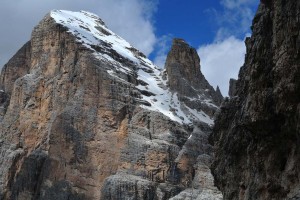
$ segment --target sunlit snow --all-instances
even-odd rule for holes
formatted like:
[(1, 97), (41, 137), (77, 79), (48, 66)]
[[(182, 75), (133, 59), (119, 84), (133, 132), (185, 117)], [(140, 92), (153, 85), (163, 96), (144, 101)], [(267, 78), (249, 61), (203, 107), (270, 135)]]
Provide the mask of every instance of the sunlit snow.
[[(93, 45), (100, 45), (104, 43), (109, 44), (111, 48), (123, 57), (131, 61), (137, 66), (137, 71), (134, 71), (109, 56), (108, 54), (96, 52), (94, 54), (97, 59), (104, 60), (113, 64), (113, 66), (118, 67), (118, 70), (124, 73), (137, 73), (139, 79), (147, 83), (145, 86), (141, 85), (135, 86), (140, 90), (144, 90), (152, 93), (152, 96), (142, 96), (142, 100), (149, 102), (152, 106), (147, 106), (141, 105), (143, 108), (154, 111), (160, 112), (174, 121), (181, 123), (190, 124), (194, 120), (199, 120), (212, 126), (213, 120), (202, 111), (195, 110), (188, 107), (183, 103), (179, 101), (176, 93), (172, 93), (166, 86), (166, 80), (163, 80), (162, 75), (162, 71), (150, 61), (150, 60), (135, 52), (135, 48), (119, 36), (108, 29), (98, 16), (89, 12), (84, 11), (76, 12), (61, 10), (53, 10), (50, 15), (57, 23), (67, 27), (69, 32), (76, 36), (77, 40), (91, 50)], [(112, 77), (119, 78), (112, 69), (107, 71)], [(202, 102), (208, 104), (214, 105), (208, 101)]]

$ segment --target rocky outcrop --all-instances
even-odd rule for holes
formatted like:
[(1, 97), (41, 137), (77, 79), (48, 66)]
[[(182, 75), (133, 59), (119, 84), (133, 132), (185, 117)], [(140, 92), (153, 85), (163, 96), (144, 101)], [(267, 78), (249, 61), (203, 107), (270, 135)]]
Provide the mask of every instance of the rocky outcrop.
[(9, 61), (8, 63), (4, 65), (0, 76), (0, 90), (1, 90), (5, 91), (9, 96), (12, 92), (13, 86), (15, 81), (19, 78), (29, 73), (31, 56), (31, 42), (27, 42)]
[(300, 46), (299, 21), (300, 1), (287, 1), (275, 0), (273, 1), (265, 1), (260, 5), (253, 22), (253, 33), (251, 37), (246, 39), (247, 53), (244, 66), (240, 70), (235, 97), (224, 102), (216, 122), (212, 139), (216, 148), (215, 158), (212, 168), (216, 181), (217, 186), (221, 189), (225, 199), (298, 199), (300, 187), (299, 176), (300, 172), (299, 168), (300, 160), (299, 148), (300, 118), (300, 81), (299, 77), (300, 71)]
[(31, 48), (31, 43), (27, 42), (9, 61), (6, 65), (3, 66), (2, 71), (0, 75), (0, 123), (2, 120), (4, 115), (5, 115), (9, 102), (10, 96), (12, 92), (14, 83), (17, 79), (29, 73), (30, 64)]
[(168, 84), (171, 90), (178, 93), (180, 100), (181, 100), (190, 107), (195, 109), (204, 110), (209, 116), (213, 117), (217, 110), (218, 109), (210, 104), (220, 105), (223, 99), (223, 97), (219, 91), (215, 91), (213, 87), (209, 84), (200, 70), (200, 59), (195, 48), (190, 47), (183, 39), (174, 39), (173, 42), (172, 47), (167, 57), (165, 67), (168, 79)]
[[(191, 135), (188, 140), (183, 147), (177, 159), (181, 163), (179, 168), (190, 168), (194, 174), (194, 178), (191, 183), (189, 188), (184, 190), (170, 200), (178, 200), (197, 199), (201, 200), (208, 199), (221, 200), (223, 199), (222, 195), (219, 190), (215, 187), (214, 183), (214, 179), (211, 173), (210, 168), (212, 161), (213, 156), (212, 153), (212, 146), (208, 144), (208, 138), (212, 130), (204, 124), (199, 124), (193, 131)], [(193, 156), (195, 160), (190, 160)]]
[(2, 121), (4, 115), (5, 115), (7, 107), (8, 107), (9, 102), (9, 98), (7, 94), (2, 90), (0, 90), (0, 121)]
[(30, 43), (21, 49), (3, 70), (1, 76), (0, 102), (5, 108), (0, 123), (0, 199), (14, 199), (18, 200), (39, 199), (47, 200), (88, 199), (152, 199), (165, 200), (179, 195), (182, 200), (181, 191), (197, 190), (198, 195), (221, 198), (221, 194), (213, 184), (212, 177), (209, 169), (212, 149), (207, 140), (211, 130), (212, 119), (199, 109), (194, 110), (180, 101), (175, 91), (171, 92), (160, 75), (161, 71), (154, 66), (145, 56), (107, 28), (102, 20), (93, 14), (83, 11), (75, 13), (70, 11), (52, 11), (33, 30)]
[(128, 138), (121, 155), (121, 163), (116, 174), (107, 178), (102, 189), (102, 199), (160, 199), (165, 200), (173, 198), (176, 199), (186, 199), (186, 195), (207, 195), (214, 200), (216, 196), (222, 199), (222, 195), (214, 185), (212, 176), (209, 168), (212, 155), (211, 147), (208, 143), (207, 138), (211, 131), (210, 127), (205, 124), (199, 125), (190, 133), (181, 127), (170, 121), (158, 113), (140, 110), (133, 116), (128, 133)]
[(198, 88), (201, 86), (201, 89), (207, 89), (210, 85), (205, 79), (203, 75), (200, 71), (200, 59), (195, 48), (190, 47), (183, 39), (174, 39), (171, 50), (168, 54), (165, 67), (168, 75), (170, 88), (171, 89), (185, 95), (192, 95), (194, 91), (186, 91), (185, 89), (189, 87), (194, 86)]
[(229, 89), (228, 94), (230, 98), (234, 97), (237, 89), (236, 87), (237, 81), (236, 79), (230, 79), (229, 84)]
[(215, 96), (215, 97), (219, 103), (219, 105), (222, 103), (224, 98), (218, 85), (216, 88), (216, 92), (214, 96)]

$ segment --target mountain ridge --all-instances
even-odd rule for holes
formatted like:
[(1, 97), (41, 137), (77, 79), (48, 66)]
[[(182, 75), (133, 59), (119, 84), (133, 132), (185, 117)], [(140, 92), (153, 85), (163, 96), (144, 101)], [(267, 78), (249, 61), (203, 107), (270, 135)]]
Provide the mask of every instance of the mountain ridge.
[[(99, 52), (102, 55), (97, 55), (99, 49), (97, 49), (97, 44), (104, 46), (111, 44), (111, 49), (115, 51), (120, 55), (134, 63), (135, 67), (138, 68), (138, 73), (139, 79), (145, 81), (149, 80), (145, 87), (145, 83), (138, 85), (138, 89), (142, 91), (148, 90), (148, 95), (143, 95), (141, 98), (151, 104), (151, 107), (155, 107), (154, 109), (168, 116), (173, 120), (186, 123), (191, 123), (178, 107), (178, 113), (170, 112), (169, 109), (170, 105), (165, 106), (161, 106), (161, 104), (168, 104), (167, 101), (171, 102), (172, 101), (178, 102), (176, 95), (175, 96), (168, 91), (164, 90), (166, 83), (163, 79), (161, 74), (161, 70), (156, 66), (142, 54), (119, 36), (108, 30), (103, 21), (98, 21), (99, 17), (91, 13), (83, 11), (77, 13), (66, 11), (53, 11), (51, 11), (50, 15), (57, 23), (69, 28), (68, 32), (70, 32), (77, 37), (78, 41), (88, 48), (95, 51), (95, 57), (99, 59), (107, 58), (109, 61), (115, 62), (107, 52), (109, 50), (101, 50), (105, 53)], [(115, 70), (122, 70), (126, 73), (132, 73), (133, 69), (129, 69), (121, 64)], [(159, 93), (169, 93), (168, 99), (159, 99)], [(149, 97), (149, 93), (155, 94), (155, 101)], [(108, 71), (111, 75), (115, 75), (114, 69)], [(208, 116), (207, 122), (212, 123)], [(100, 43), (105, 41), (105, 45)], [(90, 17), (95, 20), (89, 20)], [(147, 75), (152, 73), (152, 77), (151, 76)], [(180, 118), (184, 118), (184, 120), (180, 120)], [(182, 40), (184, 44), (188, 45)], [(196, 117), (200, 115), (199, 112)], [(212, 87), (210, 89), (214, 91)]]
[[(200, 198), (209, 197), (220, 199), (222, 195), (214, 186), (209, 167), (211, 162), (211, 146), (207, 143), (214, 117), (218, 107), (210, 95), (203, 94), (203, 99), (192, 107), (185, 104), (175, 92), (168, 89), (168, 74), (157, 68), (141, 53), (120, 37), (110, 31), (96, 15), (84, 11), (78, 12), (53, 10), (33, 30), (30, 42), (30, 53), (24, 57), (19, 52), (8, 67), (19, 70), (18, 77), (11, 77), (12, 73), (0, 73), (15, 84), (10, 94), (0, 83), (0, 88), (4, 88), (0, 95), (9, 104), (0, 102), (0, 107), (4, 108), (0, 129), (0, 198), (5, 199), (61, 199), (168, 199)], [(26, 67), (18, 63), (18, 59), (31, 63)], [(206, 105), (207, 110), (202, 110), (201, 102)]]

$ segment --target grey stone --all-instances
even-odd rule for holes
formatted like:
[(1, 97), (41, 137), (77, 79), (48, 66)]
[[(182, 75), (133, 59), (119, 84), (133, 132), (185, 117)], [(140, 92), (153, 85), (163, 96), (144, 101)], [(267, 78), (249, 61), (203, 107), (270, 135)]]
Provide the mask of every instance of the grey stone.
[(237, 89), (236, 88), (237, 80), (233, 79), (230, 79), (229, 84), (229, 89), (228, 94), (230, 98), (234, 97)]
[(299, 178), (299, 143), (300, 123), (299, 119), (300, 113), (300, 68), (299, 21), (300, 1), (288, 1), (274, 0), (272, 1), (262, 1), (254, 18), (252, 28), (253, 32), (251, 38), (246, 39), (247, 54), (244, 66), (240, 69), (239, 78), (236, 83), (236, 90), (233, 97), (224, 101), (220, 114), (217, 118), (211, 139), (215, 147), (215, 158), (211, 168), (215, 178), (216, 184), (222, 192), (225, 199), (286, 199), (293, 198), (298, 192), (300, 187)]

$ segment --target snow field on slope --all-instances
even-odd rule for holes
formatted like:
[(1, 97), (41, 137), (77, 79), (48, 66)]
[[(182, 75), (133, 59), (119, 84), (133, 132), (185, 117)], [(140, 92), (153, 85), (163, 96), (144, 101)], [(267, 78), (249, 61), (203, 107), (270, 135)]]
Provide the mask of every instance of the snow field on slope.
[[(96, 15), (85, 11), (75, 12), (63, 10), (54, 10), (49, 14), (56, 22), (68, 28), (68, 32), (72, 33), (77, 39), (80, 42), (89, 49), (93, 50), (92, 45), (100, 45), (104, 43), (109, 44), (113, 50), (123, 57), (133, 62), (137, 67), (138, 80), (139, 79), (147, 83), (145, 86), (141, 85), (136, 86), (138, 89), (150, 92), (155, 95), (150, 96), (142, 95), (142, 100), (149, 102), (152, 106), (147, 106), (141, 105), (143, 108), (154, 111), (160, 112), (168, 117), (172, 120), (181, 123), (190, 124), (193, 122), (189, 119), (199, 120), (211, 125), (213, 124), (213, 120), (203, 112), (199, 112), (196, 110), (191, 109), (179, 101), (176, 93), (172, 93), (166, 87), (166, 81), (162, 79), (162, 71), (157, 67), (148, 59), (131, 51), (131, 49), (136, 49), (129, 44), (129, 43), (107, 28), (100, 18)], [(121, 63), (115, 60), (105, 53), (93, 52), (96, 58), (112, 63), (118, 70), (124, 73), (134, 73), (133, 70), (125, 66)], [(112, 76), (119, 78), (114, 72), (115, 71), (111, 69), (106, 71)]]

